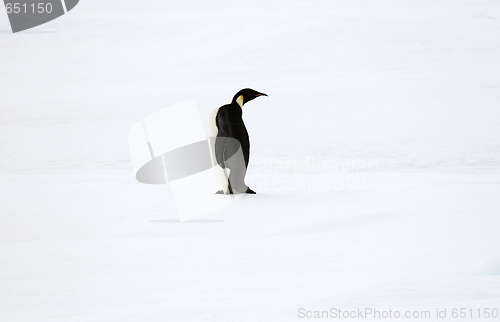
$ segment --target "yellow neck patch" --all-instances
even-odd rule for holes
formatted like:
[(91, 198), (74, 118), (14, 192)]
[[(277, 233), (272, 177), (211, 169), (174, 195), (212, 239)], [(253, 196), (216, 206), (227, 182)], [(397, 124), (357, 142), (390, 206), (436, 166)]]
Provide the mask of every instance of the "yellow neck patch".
[(236, 101), (241, 108), (243, 107), (244, 98), (243, 95), (240, 95), (237, 99)]

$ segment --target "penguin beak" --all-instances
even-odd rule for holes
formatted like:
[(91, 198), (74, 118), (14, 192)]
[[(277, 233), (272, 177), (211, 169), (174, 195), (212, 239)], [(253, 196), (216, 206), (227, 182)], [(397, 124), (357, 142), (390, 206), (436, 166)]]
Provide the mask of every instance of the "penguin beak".
[(268, 95), (263, 93), (259, 93), (255, 95), (255, 97), (264, 96), (268, 96)]

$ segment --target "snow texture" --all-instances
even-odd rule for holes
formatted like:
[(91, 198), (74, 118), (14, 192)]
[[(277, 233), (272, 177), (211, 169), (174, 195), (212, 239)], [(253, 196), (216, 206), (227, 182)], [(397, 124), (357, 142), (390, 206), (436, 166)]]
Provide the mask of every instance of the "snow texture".
[[(297, 310), (353, 309), (366, 307), (397, 310), (430, 310), (434, 321), (436, 309), (453, 308), (500, 308), (500, 198), (500, 4), (497, 0), (267, 1), (176, 1), (82, 0), (70, 13), (39, 27), (12, 35), (5, 10), (0, 12), (0, 321), (302, 321)], [(135, 122), (163, 108), (195, 98), (205, 127), (211, 110), (229, 102), (235, 93), (246, 86), (270, 95), (245, 105), (243, 116), (251, 138), (251, 155), (246, 184), (258, 193), (194, 221), (180, 224), (169, 185), (145, 185), (134, 180), (126, 133)]]

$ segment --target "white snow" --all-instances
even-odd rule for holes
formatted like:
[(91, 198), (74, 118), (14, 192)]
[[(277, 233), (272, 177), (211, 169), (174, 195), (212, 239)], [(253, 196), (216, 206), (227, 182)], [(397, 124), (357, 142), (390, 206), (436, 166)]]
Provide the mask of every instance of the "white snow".
[[(298, 317), (298, 310), (346, 310), (369, 307), (384, 310), (429, 310), (436, 321), (436, 310), (446, 308), (449, 320), (453, 308), (500, 308), (500, 198), (500, 2), (492, 0), (274, 1), (176, 1), (82, 0), (69, 14), (37, 28), (12, 35), (5, 10), (0, 15), (0, 321), (277, 321), (316, 320)], [(141, 118), (171, 105), (196, 98), (204, 125), (212, 109), (227, 103), (239, 89), (247, 87), (269, 94), (244, 106), (244, 117), (252, 143), (248, 185), (259, 194), (244, 197), (231, 206), (191, 222), (179, 223), (169, 186), (141, 184), (134, 180), (127, 142), (128, 129)]]

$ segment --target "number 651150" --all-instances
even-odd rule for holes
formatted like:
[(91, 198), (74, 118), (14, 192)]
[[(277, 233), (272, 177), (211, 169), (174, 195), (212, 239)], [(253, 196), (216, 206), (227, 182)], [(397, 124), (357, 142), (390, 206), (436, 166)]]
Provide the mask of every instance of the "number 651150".
[(52, 4), (50, 3), (39, 3), (35, 5), (35, 3), (28, 5), (25, 2), (24, 4), (20, 3), (7, 3), (6, 6), (6, 10), (8, 14), (13, 13), (51, 13), (52, 11)]

